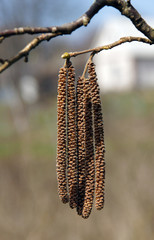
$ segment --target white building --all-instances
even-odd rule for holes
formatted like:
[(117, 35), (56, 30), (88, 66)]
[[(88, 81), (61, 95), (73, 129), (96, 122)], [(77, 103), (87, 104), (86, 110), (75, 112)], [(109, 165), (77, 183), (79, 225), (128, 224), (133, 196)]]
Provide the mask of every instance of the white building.
[[(135, 42), (130, 43), (126, 43), (116, 47), (110, 50), (104, 50), (97, 55), (94, 59), (96, 65), (96, 69), (101, 89), (101, 90), (106, 91), (120, 91), (129, 90), (135, 88), (154, 88), (154, 45), (150, 45), (143, 43)], [(121, 16), (122, 17), (117, 17), (108, 21), (102, 26), (99, 27), (93, 42), (92, 47), (101, 46), (111, 43), (118, 40), (122, 37), (129, 36), (140, 36), (145, 37), (132, 25), (131, 21)], [(147, 19), (147, 23), (154, 27), (154, 19), (152, 20)]]

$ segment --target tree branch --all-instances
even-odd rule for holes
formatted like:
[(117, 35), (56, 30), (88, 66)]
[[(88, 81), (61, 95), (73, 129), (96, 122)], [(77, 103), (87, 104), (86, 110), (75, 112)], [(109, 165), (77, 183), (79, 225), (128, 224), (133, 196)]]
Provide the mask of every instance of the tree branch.
[(53, 38), (59, 36), (59, 35), (70, 34), (77, 29), (82, 26), (87, 26), (90, 21), (93, 17), (93, 16), (97, 14), (99, 10), (106, 6), (111, 6), (119, 10), (121, 13), (123, 15), (130, 19), (135, 27), (147, 37), (150, 39), (152, 44), (154, 41), (154, 29), (146, 23), (146, 22), (141, 16), (135, 8), (131, 5), (130, 0), (124, 1), (126, 0), (95, 0), (87, 12), (78, 19), (75, 21), (60, 26), (44, 27), (23, 27), (7, 30), (0, 32), (0, 43), (1, 43), (7, 38), (15, 35), (32, 34), (42, 34), (35, 38), (32, 41), (26, 45), (24, 49), (23, 49), (15, 56), (9, 59), (0, 59), (0, 73), (2, 72), (10, 66), (22, 58), (23, 58), (24, 56), (27, 62), (27, 57), (31, 50), (35, 48), (37, 46), (42, 42), (46, 40), (48, 41)]
[(101, 9), (105, 6), (111, 6), (119, 10), (121, 13), (123, 15), (130, 19), (135, 27), (152, 41), (154, 41), (154, 29), (146, 23), (146, 22), (141, 16), (136, 9), (132, 5), (130, 0), (124, 1), (126, 0), (95, 0), (95, 1), (90, 8), (86, 13), (86, 14), (90, 19)]
[(48, 41), (53, 38), (61, 34), (56, 33), (58, 34), (56, 34), (50, 33), (48, 34), (43, 34), (35, 38), (27, 45), (15, 56), (9, 59), (3, 60), (4, 59), (0, 59), (0, 64), (1, 62), (0, 69), (0, 73), (1, 73), (13, 64), (20, 60), (21, 58), (25, 58), (25, 62), (29, 61), (28, 60), (28, 56), (31, 50), (37, 47), (41, 42), (46, 40)]
[(21, 27), (8, 30), (3, 30), (5, 31), (0, 32), (0, 39), (3, 38), (3, 40), (6, 38), (16, 35), (31, 34), (31, 35), (43, 33), (45, 34), (46, 33), (69, 34), (70, 34), (78, 28), (85, 24), (84, 23), (84, 22), (87, 17), (86, 16), (85, 14), (75, 21), (65, 24), (64, 24), (61, 26), (43, 27)]
[(108, 50), (120, 45), (124, 43), (138, 41), (136, 42), (140, 42), (152, 45), (153, 44), (154, 44), (151, 40), (147, 39), (148, 38), (136, 37), (129, 36), (127, 37), (123, 37), (113, 43), (99, 47), (94, 48), (86, 50), (75, 52), (68, 52), (70, 53), (65, 52), (61, 57), (65, 59), (73, 57), (75, 57), (82, 54), (89, 53), (90, 53), (91, 51), (92, 55), (94, 55), (98, 53), (103, 50)]
[(63, 24), (62, 26), (42, 27), (21, 27), (8, 30), (3, 30), (5, 31), (0, 32), (0, 39), (1, 41), (8, 37), (16, 35), (30, 34), (35, 35), (33, 34), (48, 33), (59, 33), (60, 35), (65, 34), (70, 34), (78, 28), (84, 25), (87, 26), (90, 21), (98, 12), (101, 9), (105, 6), (111, 6), (119, 10), (121, 13), (123, 15), (130, 19), (136, 28), (146, 36), (152, 41), (154, 41), (154, 29), (146, 23), (146, 22), (132, 5), (130, 1), (130, 0), (124, 1), (126, 0), (95, 0), (87, 12), (78, 19), (77, 20), (70, 23)]

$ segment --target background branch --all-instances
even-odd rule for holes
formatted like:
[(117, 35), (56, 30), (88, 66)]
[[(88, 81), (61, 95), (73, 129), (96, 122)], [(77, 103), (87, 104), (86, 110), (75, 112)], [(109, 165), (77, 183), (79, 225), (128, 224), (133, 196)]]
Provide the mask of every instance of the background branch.
[(2, 65), (0, 65), (0, 73), (2, 72), (13, 64), (20, 60), (21, 58), (25, 58), (25, 62), (29, 61), (28, 60), (28, 56), (31, 50), (37, 47), (41, 42), (47, 40), (45, 41), (49, 41), (52, 37), (53, 38), (61, 34), (56, 33), (58, 34), (49, 33), (51, 34), (43, 34), (35, 38), (27, 45), (15, 56), (9, 59), (3, 60), (4, 59), (0, 59), (0, 63), (2, 63)]

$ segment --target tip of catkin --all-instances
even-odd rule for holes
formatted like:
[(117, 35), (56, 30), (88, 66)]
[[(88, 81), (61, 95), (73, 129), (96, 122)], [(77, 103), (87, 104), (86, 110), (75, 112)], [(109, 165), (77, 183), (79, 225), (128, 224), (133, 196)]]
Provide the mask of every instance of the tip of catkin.
[(82, 213), (82, 218), (85, 219), (87, 219), (88, 218), (90, 214), (85, 214), (83, 215)]
[(67, 196), (63, 196), (65, 197), (62, 197), (61, 201), (65, 204), (69, 202), (69, 197)]
[(102, 210), (104, 207), (104, 199), (103, 201), (99, 202), (101, 201), (95, 203), (95, 208), (98, 210)]

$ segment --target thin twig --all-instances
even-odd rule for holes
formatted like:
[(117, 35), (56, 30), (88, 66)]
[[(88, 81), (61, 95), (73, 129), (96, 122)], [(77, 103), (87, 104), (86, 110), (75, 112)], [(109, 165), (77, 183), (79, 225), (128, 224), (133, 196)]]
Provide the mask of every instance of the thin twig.
[(1, 73), (8, 68), (13, 64), (20, 60), (21, 58), (25, 58), (26, 62), (28, 59), (27, 59), (30, 52), (32, 50), (38, 46), (41, 42), (46, 40), (48, 41), (52, 38), (57, 37), (55, 36), (60, 35), (59, 33), (55, 34), (49, 33), (51, 34), (45, 34), (45, 35), (43, 34), (34, 39), (19, 52), (18, 53), (17, 55), (9, 59), (5, 60), (1, 59), (1, 63), (2, 63), (0, 66), (0, 73)]
[(94, 48), (86, 50), (75, 52), (71, 52), (67, 53), (67, 52), (61, 56), (63, 57), (61, 58), (67, 58), (64, 56), (69, 56), (69, 58), (78, 56), (79, 55), (92, 52), (93, 54), (93, 55), (98, 53), (103, 50), (108, 50), (113, 48), (124, 43), (137, 41), (138, 42), (146, 43), (151, 45), (154, 44), (151, 40), (147, 39), (148, 38), (136, 37), (129, 36), (127, 37), (123, 37), (113, 43), (99, 47)]

